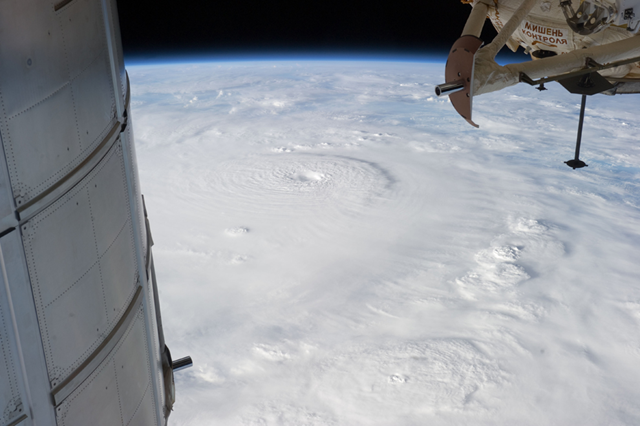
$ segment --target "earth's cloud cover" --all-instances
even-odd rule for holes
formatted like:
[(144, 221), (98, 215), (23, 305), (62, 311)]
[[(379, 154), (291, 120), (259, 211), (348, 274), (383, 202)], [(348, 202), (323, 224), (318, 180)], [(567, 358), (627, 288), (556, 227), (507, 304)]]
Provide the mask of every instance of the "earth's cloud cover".
[(580, 99), (555, 85), (542, 94), (525, 85), (474, 99), (474, 119), (482, 128), (470, 128), (445, 99), (434, 98), (433, 87), (442, 80), (443, 63), (289, 61), (150, 65), (128, 67), (132, 88), (132, 108), (142, 188), (150, 216), (166, 339), (175, 357), (191, 354), (195, 367), (177, 373), (177, 401), (170, 422), (175, 425), (238, 424), (344, 425), (503, 424), (637, 424), (640, 420), (640, 331), (640, 208), (637, 97), (589, 97), (581, 157), (590, 167), (574, 172), (562, 162), (572, 158)]

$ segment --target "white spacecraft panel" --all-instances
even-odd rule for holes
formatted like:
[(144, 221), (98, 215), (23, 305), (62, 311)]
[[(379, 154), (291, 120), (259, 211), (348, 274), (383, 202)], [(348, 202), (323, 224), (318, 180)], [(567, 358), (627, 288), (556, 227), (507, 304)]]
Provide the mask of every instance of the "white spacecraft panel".
[(43, 3), (39, 0), (2, 1), (2, 13), (0, 13), (0, 26), (3, 30), (0, 46), (0, 73), (3, 77), (0, 81), (0, 88), (2, 95), (4, 115), (10, 117), (28, 109), (67, 85), (68, 81), (68, 71), (65, 63), (60, 56), (64, 49), (64, 37), (57, 16), (47, 7), (43, 7)]
[(115, 0), (61, 0), (54, 3), (35, 0), (7, 0), (0, 3), (0, 152), (0, 385), (0, 425), (165, 425), (173, 403), (173, 382), (170, 355), (165, 346), (153, 277), (149, 237), (140, 190), (128, 107), (129, 85), (123, 63)]
[[(17, 338), (14, 327), (14, 319), (15, 314), (12, 310), (12, 300), (10, 296), (11, 290), (5, 277), (4, 258), (4, 250), (0, 247), (0, 295), (0, 401), (5, 403), (0, 405), (0, 425), (10, 424), (22, 416), (20, 409), (24, 409), (23, 404), (22, 388), (19, 358), (17, 351)], [(0, 201), (10, 201), (11, 194), (7, 185), (0, 185)], [(7, 203), (0, 202), (0, 215), (5, 216), (12, 213)], [(5, 163), (0, 161), (0, 175), (6, 175)], [(0, 238), (0, 242), (7, 240), (7, 236)]]
[(109, 72), (108, 60), (105, 53), (90, 63), (80, 74), (73, 78), (71, 89), (73, 94), (78, 136), (80, 143), (80, 150), (87, 154), (93, 150), (97, 144), (101, 142), (112, 126), (112, 121), (115, 117), (115, 102)]
[(3, 356), (0, 359), (0, 401), (5, 401), (6, 406), (0, 407), (4, 410), (0, 412), (0, 424), (8, 424), (16, 420), (22, 416), (23, 405), (19, 381), (19, 371), (16, 371), (16, 366), (19, 366), (16, 350), (15, 337), (13, 331), (13, 324), (5, 286), (0, 287), (0, 354)]
[[(100, 426), (123, 425), (138, 425), (157, 424), (155, 403), (154, 403), (148, 354), (148, 347), (139, 343), (147, 341), (144, 323), (144, 314), (140, 306), (134, 312), (134, 320), (127, 329), (124, 337), (108, 358), (72, 393), (57, 407), (56, 415), (59, 426), (84, 425)], [(96, 406), (93, 401), (97, 399), (105, 404)]]
[(53, 6), (59, 8), (55, 13), (60, 24), (63, 28), (65, 50), (70, 53), (67, 58), (69, 76), (73, 79), (80, 74), (98, 58), (104, 56), (106, 52), (106, 40), (100, 2), (92, 0), (74, 0), (62, 6)]
[(137, 163), (132, 126), (128, 126), (119, 136), (123, 142), (122, 146), (126, 149), (125, 161), (128, 161), (128, 165), (126, 165), (132, 174), (128, 182), (131, 187), (131, 192), (135, 194), (132, 209), (138, 213), (134, 216), (137, 220), (137, 237), (140, 241), (143, 257), (143, 265), (148, 265), (148, 253), (150, 249), (147, 244), (146, 225), (144, 214), (144, 208), (141, 193), (139, 186), (139, 177), (137, 167)]
[[(0, 87), (5, 114), (6, 130), (2, 136), (14, 194), (19, 205), (23, 205), (56, 183), (91, 154), (111, 128), (115, 117), (115, 96), (111, 82), (109, 59), (100, 2), (93, 0), (74, 0), (57, 11), (39, 1), (29, 0), (22, 2), (11, 2), (7, 7), (15, 7), (15, 13), (0, 13), (0, 26), (3, 30), (3, 40), (1, 44)], [(44, 123), (48, 126), (37, 126), (33, 123)], [(4, 40), (4, 33), (10, 38)]]
[(24, 243), (51, 383), (54, 388), (84, 362), (109, 334), (133, 295), (136, 283), (136, 270), (135, 255), (122, 156), (119, 146), (114, 146), (100, 164), (73, 189), (22, 226)]
[[(118, 18), (117, 5), (115, 1), (109, 1), (105, 0), (101, 2), (103, 7), (103, 14), (108, 15), (107, 20), (109, 23), (109, 27), (104, 30), (108, 30), (111, 38), (111, 42), (113, 46), (122, 46), (119, 22)], [(111, 65), (113, 65), (117, 74), (120, 87), (120, 93), (125, 94), (129, 94), (128, 81), (121, 49), (114, 49), (113, 52), (114, 56), (114, 60)]]
[(149, 355), (150, 362), (156, 366), (152, 370), (155, 375), (155, 382), (164, 384), (162, 391), (157, 396), (160, 406), (164, 408), (166, 416), (170, 413), (166, 411), (166, 396), (164, 386), (167, 386), (164, 382), (164, 371), (162, 361), (162, 353), (156, 349), (164, 347), (164, 341), (160, 342), (160, 331), (158, 328), (158, 323), (155, 319), (158, 318), (156, 308), (157, 305), (155, 300), (156, 294), (154, 294), (153, 287), (154, 284), (150, 276), (147, 285), (148, 300), (147, 307), (150, 313), (150, 317), (154, 319), (153, 323), (150, 324), (152, 345)]
[[(15, 329), (19, 330), (18, 342), (22, 360), (14, 363), (16, 370), (23, 366), (22, 381), (18, 376), (18, 381), (22, 383), (24, 413), (28, 413), (30, 418), (38, 419), (38, 424), (49, 425), (55, 424), (55, 418), (51, 400), (50, 387), (36, 312), (34, 308), (28, 309), (24, 307), (33, 306), (33, 295), (29, 280), (21, 235), (16, 230), (0, 238), (0, 261), (6, 266), (6, 282), (4, 275), (0, 275), (4, 281), (3, 285), (11, 295), (4, 300), (11, 302), (14, 308)], [(0, 406), (4, 410), (4, 400), (0, 399)], [(28, 418), (23, 424), (30, 424)], [(29, 383), (26, 387), (24, 382)]]
[(124, 425), (143, 424), (142, 420), (154, 418), (156, 412), (154, 403), (149, 362), (150, 355), (147, 347), (138, 343), (147, 341), (142, 314), (141, 310), (121, 347), (116, 352), (113, 359), (117, 372), (117, 379), (123, 386), (119, 394), (121, 403), (123, 421)]

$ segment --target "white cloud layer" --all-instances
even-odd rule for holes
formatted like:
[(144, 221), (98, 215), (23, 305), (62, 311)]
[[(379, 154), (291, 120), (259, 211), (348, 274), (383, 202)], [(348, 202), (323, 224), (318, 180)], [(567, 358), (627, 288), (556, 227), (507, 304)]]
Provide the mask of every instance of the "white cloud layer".
[(636, 96), (593, 96), (588, 101), (581, 157), (590, 167), (574, 171), (562, 163), (572, 157), (580, 98), (553, 84), (542, 94), (525, 85), (474, 99), (474, 119), (482, 128), (470, 128), (447, 101), (433, 97), (434, 84), (442, 81), (443, 64), (375, 62), (260, 62), (131, 66), (133, 119), (142, 187), (150, 216), (166, 339), (175, 357), (192, 355), (195, 367), (177, 373), (177, 402), (169, 423), (176, 425), (445, 425), (638, 424), (640, 420), (640, 183), (640, 151)]

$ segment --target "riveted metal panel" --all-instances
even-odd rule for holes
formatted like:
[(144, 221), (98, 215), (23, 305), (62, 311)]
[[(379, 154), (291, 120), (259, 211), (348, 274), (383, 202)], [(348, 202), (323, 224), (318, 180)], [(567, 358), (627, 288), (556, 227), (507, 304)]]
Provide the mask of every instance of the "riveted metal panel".
[(22, 240), (19, 231), (16, 230), (0, 238), (2, 257), (6, 267), (7, 279), (9, 285), (20, 342), (28, 387), (27, 397), (24, 403), (24, 407), (29, 410), (31, 418), (38, 424), (47, 425), (55, 425), (55, 415), (51, 403), (50, 386), (47, 373), (46, 364), (32, 291), (29, 281)]
[(151, 276), (147, 283), (149, 288), (148, 295), (148, 301), (147, 308), (150, 313), (150, 317), (155, 319), (148, 324), (151, 330), (152, 349), (150, 352), (150, 360), (153, 364), (153, 370), (156, 376), (156, 381), (162, 389), (159, 396), (159, 401), (162, 406), (164, 406), (165, 401), (162, 361), (160, 349), (160, 342), (158, 324), (156, 320), (157, 316), (156, 306), (153, 288), (153, 280)]
[[(61, 179), (91, 154), (104, 138), (111, 128), (115, 111), (112, 87), (106, 73), (107, 67), (105, 58), (99, 57), (69, 85), (63, 87), (45, 100), (22, 112), (7, 118), (6, 131), (3, 135), (8, 166), (13, 190), (19, 206), (41, 193)], [(47, 122), (48, 126), (33, 126), (39, 122)]]
[[(0, 261), (6, 260), (6, 293), (13, 296), (0, 298), (0, 308), (17, 302), (19, 311), (10, 310), (13, 330), (0, 323), (0, 352), (7, 333), (15, 333), (9, 352), (0, 354), (0, 423), (48, 424), (98, 425), (160, 424), (165, 422), (161, 412), (162, 381), (155, 376), (161, 371), (153, 295), (149, 291), (145, 270), (146, 242), (131, 123), (119, 142), (120, 125), (132, 116), (126, 109), (128, 94), (120, 41), (115, 0), (3, 0), (0, 21), (0, 140), (7, 166), (0, 155), (0, 206), (2, 229)], [(22, 408), (27, 414), (15, 416), (8, 411)], [(14, 398), (13, 382), (17, 382), (19, 401)], [(0, 320), (6, 317), (6, 309), (0, 309)]]
[[(27, 258), (29, 262), (29, 269), (35, 292), (36, 298), (40, 300), (43, 306), (47, 306), (54, 302), (65, 290), (69, 291), (85, 275), (92, 269), (96, 269), (98, 259), (93, 240), (93, 231), (88, 193), (85, 188), (79, 187), (65, 195), (51, 206), (23, 225), (21, 229), (24, 239)], [(71, 257), (74, 262), (67, 262)]]
[(123, 58), (121, 36), (118, 17), (117, 2), (115, 1), (102, 0), (105, 7), (105, 13), (109, 16), (106, 16), (106, 21), (108, 21), (112, 30), (110, 33), (112, 36), (112, 43), (114, 58), (114, 64), (115, 66), (120, 89), (120, 94), (123, 100), (124, 100), (127, 93), (126, 72)]
[(134, 139), (131, 125), (129, 125), (125, 131), (121, 134), (122, 144), (128, 151), (128, 157), (130, 162), (129, 166), (132, 171), (131, 183), (132, 187), (132, 191), (135, 197), (135, 204), (133, 207), (136, 213), (135, 219), (138, 221), (139, 238), (145, 266), (148, 262), (146, 258), (148, 249), (147, 247), (146, 224), (144, 214), (144, 208), (141, 193), (139, 187), (139, 178), (138, 171), (136, 166), (137, 162), (136, 153), (134, 143)]
[[(123, 146), (128, 148), (128, 156), (125, 157), (130, 159), (130, 170), (132, 170), (131, 182), (134, 195), (136, 216), (138, 222), (139, 238), (144, 264), (147, 265), (148, 247), (149, 241), (147, 240), (146, 225), (146, 220), (144, 216), (144, 209), (142, 197), (139, 191), (139, 179), (136, 164), (137, 162), (132, 130), (129, 127), (120, 137), (124, 139)], [(159, 331), (157, 327), (154, 295), (152, 279), (146, 280), (147, 309), (150, 320), (148, 323), (150, 330), (150, 338), (151, 342), (150, 359), (155, 376), (154, 380), (158, 387), (159, 391), (155, 398), (160, 401), (164, 406), (164, 395), (162, 369), (162, 363), (159, 340)]]
[(69, 374), (99, 342), (101, 333), (105, 333), (107, 327), (106, 312), (102, 295), (98, 257), (95, 246), (88, 193), (83, 186), (66, 195), (22, 227), (25, 248), (40, 325), (50, 378), (53, 386)]
[(102, 257), (100, 261), (101, 270), (109, 272), (103, 275), (103, 284), (105, 288), (105, 301), (107, 308), (108, 319), (110, 324), (119, 319), (126, 304), (130, 301), (135, 289), (136, 277), (135, 260), (132, 255), (132, 232), (128, 221), (109, 249)]
[[(139, 189), (139, 181), (137, 172), (133, 139), (129, 128), (129, 133), (123, 133), (121, 137), (125, 162), (125, 171), (127, 176), (128, 190), (131, 208), (131, 213), (134, 218), (132, 222), (138, 262), (138, 269), (145, 295), (145, 323), (148, 330), (147, 338), (153, 370), (162, 369), (159, 354), (160, 348), (157, 347), (157, 337), (156, 318), (153, 312), (153, 297), (148, 294), (153, 292), (147, 281), (146, 257), (146, 237), (142, 198)], [(153, 374), (152, 378), (154, 401), (161, 401), (163, 389), (162, 381), (158, 380), (161, 376)], [(156, 418), (159, 423), (163, 417), (162, 405), (156, 405)]]
[(99, 56), (106, 56), (106, 40), (100, 0), (74, 0), (56, 12), (64, 37), (65, 48), (70, 78), (74, 78), (81, 73)]
[(0, 97), (2, 110), (0, 127), (13, 191), (19, 205), (27, 202), (61, 179), (91, 154), (107, 133), (115, 114), (115, 100), (100, 0), (74, 0), (57, 11), (41, 2), (27, 0), (3, 2), (3, 12), (0, 18), (3, 40), (0, 46)]
[[(82, 154), (75, 122), (72, 88), (68, 84), (50, 95), (47, 99), (21, 112), (7, 117), (6, 132), (2, 134), (13, 191), (19, 205), (23, 204), (62, 177), (66, 171), (63, 166), (71, 163)], [(45, 127), (33, 123), (48, 123)]]
[(97, 144), (101, 141), (108, 130), (115, 115), (115, 101), (109, 74), (108, 58), (104, 55), (100, 55), (91, 62), (73, 81), (71, 85), (75, 104), (78, 136), (82, 153), (87, 153), (93, 150)]
[(67, 376), (85, 359), (90, 355), (108, 332), (108, 324), (104, 300), (101, 293), (100, 271), (98, 267), (94, 265), (78, 280), (62, 290), (56, 298), (47, 304), (42, 306), (39, 313), (42, 320), (42, 333), (49, 369), (49, 374), (52, 386), (56, 386), (59, 381)]
[(152, 424), (149, 419), (154, 419), (156, 414), (155, 411), (155, 405), (153, 399), (153, 391), (151, 388), (151, 383), (149, 383), (149, 387), (139, 405), (136, 409), (133, 416), (127, 426), (146, 426)]
[(117, 162), (103, 169), (99, 180), (88, 186), (90, 193), (93, 215), (100, 215), (100, 220), (94, 221), (94, 229), (97, 249), (100, 254), (100, 269), (106, 272), (102, 274), (102, 280), (105, 291), (105, 301), (110, 323), (119, 318), (120, 314), (132, 297), (137, 279), (137, 264), (135, 258), (135, 248), (130, 217), (129, 201), (127, 195), (124, 166), (119, 145), (117, 151)]
[(135, 258), (121, 148), (116, 144), (93, 171), (70, 191), (30, 220), (22, 228), (25, 248), (51, 384), (55, 386), (66, 378), (88, 358), (104, 340), (124, 311), (135, 290), (137, 265)]
[(142, 412), (150, 412), (144, 415), (146, 419), (145, 424), (149, 424), (149, 420), (155, 418), (155, 411), (152, 399), (144, 399), (148, 395), (153, 396), (151, 377), (151, 367), (149, 361), (149, 349), (146, 344), (147, 338), (147, 332), (144, 327), (143, 312), (127, 337), (125, 337), (122, 345), (114, 357), (120, 389), (120, 402), (124, 424), (128, 425), (142, 406)]
[[(108, 358), (71, 394), (55, 409), (59, 426), (84, 425), (108, 426), (117, 425), (149, 425), (158, 423), (153, 395), (149, 362), (149, 352), (146, 344), (147, 338), (144, 322), (144, 313), (140, 307), (137, 315), (119, 344)], [(101, 401), (102, 408), (88, 402), (92, 401)]]
[(0, 217), (6, 217), (12, 214), (14, 210), (13, 195), (11, 187), (6, 163), (4, 160), (4, 153), (1, 134), (0, 137)]
[(104, 363), (56, 409), (56, 415), (58, 426), (112, 426), (123, 425), (120, 410), (118, 393), (119, 389), (116, 374), (116, 369), (114, 361), (110, 359)]
[[(156, 300), (157, 292), (154, 287), (155, 274), (151, 273), (147, 282), (148, 288), (148, 309), (150, 313), (150, 317), (154, 319), (149, 325), (151, 330), (152, 342), (151, 361), (155, 365), (153, 370), (155, 373), (157, 382), (162, 387), (162, 391), (159, 396), (161, 405), (164, 406), (165, 400), (162, 360), (162, 354), (160, 348), (164, 349), (165, 342), (160, 340), (160, 332), (158, 318), (159, 313), (156, 308), (159, 308), (159, 301)], [(145, 238), (146, 244), (150, 244), (150, 241)], [(151, 263), (153, 258), (151, 254)]]
[(0, 17), (0, 27), (2, 31), (2, 41), (0, 45), (0, 90), (3, 106), (3, 113), (9, 117), (27, 109), (54, 93), (68, 82), (68, 72), (64, 56), (64, 43), (62, 31), (57, 18), (53, 12), (53, 7), (44, 7), (43, 2), (38, 0), (21, 0), (19, 1), (3, 1)]
[(20, 371), (18, 361), (15, 351), (15, 346), (13, 332), (13, 324), (7, 304), (7, 296), (4, 290), (4, 282), (0, 279), (0, 425), (8, 424), (18, 418), (22, 415), (23, 407), (19, 383), (18, 383)]
[(99, 166), (101, 168), (99, 172), (90, 177), (91, 183), (85, 184), (90, 197), (92, 214), (101, 220), (94, 222), (97, 250), (101, 253), (106, 252), (120, 233), (124, 232), (128, 239), (132, 239), (130, 226), (123, 228), (130, 217), (129, 202), (127, 195), (125, 178), (120, 145), (117, 144)]

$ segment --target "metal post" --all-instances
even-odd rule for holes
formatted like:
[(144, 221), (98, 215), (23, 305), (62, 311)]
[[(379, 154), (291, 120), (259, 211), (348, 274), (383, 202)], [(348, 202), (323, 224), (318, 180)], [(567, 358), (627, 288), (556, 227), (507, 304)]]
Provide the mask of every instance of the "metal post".
[(441, 84), (436, 86), (435, 91), (436, 95), (439, 96), (450, 95), (464, 89), (464, 80)]
[(587, 95), (583, 94), (582, 96), (580, 114), (579, 118), (579, 122), (575, 152), (575, 160), (579, 160), (579, 156), (580, 150), (581, 140), (583, 125), (586, 102)]
[(579, 159), (580, 148), (581, 144), (581, 140), (586, 102), (587, 95), (583, 93), (582, 97), (581, 104), (577, 137), (574, 159), (565, 162), (568, 166), (575, 170), (576, 168), (580, 168), (589, 166)]

